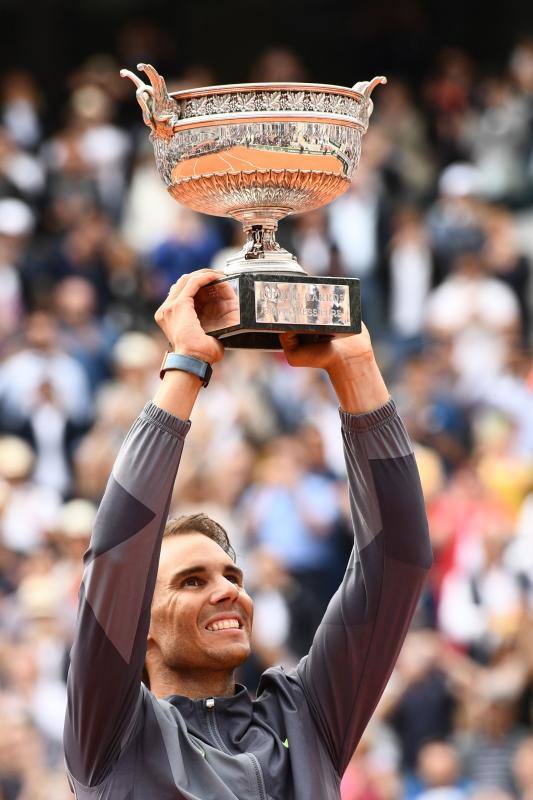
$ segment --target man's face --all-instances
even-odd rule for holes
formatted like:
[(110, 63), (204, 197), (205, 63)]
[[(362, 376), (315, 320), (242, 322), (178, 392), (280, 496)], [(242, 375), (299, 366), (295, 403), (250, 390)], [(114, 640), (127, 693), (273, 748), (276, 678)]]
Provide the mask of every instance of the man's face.
[(178, 672), (234, 670), (249, 656), (253, 608), (252, 600), (243, 588), (242, 572), (217, 543), (200, 533), (186, 533), (163, 539), (158, 575), (152, 606), (148, 649), (157, 648), (166, 667)]

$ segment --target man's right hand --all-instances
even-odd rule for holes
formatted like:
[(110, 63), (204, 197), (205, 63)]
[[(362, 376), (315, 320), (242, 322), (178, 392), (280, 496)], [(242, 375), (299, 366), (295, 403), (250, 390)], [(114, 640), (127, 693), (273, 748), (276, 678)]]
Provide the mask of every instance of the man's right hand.
[(200, 324), (195, 308), (194, 298), (199, 289), (220, 278), (222, 273), (209, 269), (202, 269), (192, 273), (181, 276), (177, 282), (171, 286), (168, 296), (155, 313), (155, 320), (165, 335), (173, 351), (185, 355), (192, 356), (206, 362), (213, 364), (221, 360), (224, 354), (224, 348), (220, 341), (204, 332)]

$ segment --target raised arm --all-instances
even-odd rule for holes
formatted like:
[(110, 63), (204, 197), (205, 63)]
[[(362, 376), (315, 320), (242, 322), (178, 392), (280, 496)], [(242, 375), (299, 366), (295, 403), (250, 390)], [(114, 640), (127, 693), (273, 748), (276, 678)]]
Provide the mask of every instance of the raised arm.
[[(68, 680), (68, 701), (64, 740), (67, 765), (72, 778), (85, 786), (96, 786), (104, 779), (135, 729), (140, 710), (140, 682), (145, 655), (151, 603), (156, 579), (162, 535), (185, 436), (189, 428), (188, 418), (201, 386), (199, 378), (186, 372), (174, 371), (166, 373), (153, 401), (146, 406), (128, 434), (116, 461), (97, 515), (90, 546), (84, 558), (85, 568), (80, 594), (78, 617)], [(219, 276), (209, 269), (182, 277), (155, 316), (174, 350), (213, 363), (222, 357), (223, 348), (217, 341), (203, 334), (194, 311), (194, 296), (199, 287)]]
[(417, 468), (407, 434), (390, 398), (374, 358), (368, 335), (365, 330), (361, 335), (323, 345), (318, 353), (309, 348), (302, 348), (289, 336), (284, 342), (289, 362), (295, 365), (322, 366), (327, 369), (339, 399), (355, 542), (345, 576), (318, 629), (308, 656), (299, 663), (297, 673), (319, 728), (338, 772), (342, 774), (386, 685), (408, 628), (431, 558), (426, 517)]

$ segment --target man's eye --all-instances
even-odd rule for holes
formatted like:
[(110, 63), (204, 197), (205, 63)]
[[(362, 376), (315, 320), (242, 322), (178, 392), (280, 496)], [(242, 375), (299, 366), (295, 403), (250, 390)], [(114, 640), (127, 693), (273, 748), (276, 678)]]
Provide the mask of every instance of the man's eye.
[(201, 579), (195, 576), (190, 576), (183, 581), (182, 586), (197, 587), (201, 585)]
[(236, 584), (237, 585), (241, 585), (240, 582), (239, 578), (235, 575), (231, 574), (232, 575), (227, 575), (226, 578), (227, 580)]

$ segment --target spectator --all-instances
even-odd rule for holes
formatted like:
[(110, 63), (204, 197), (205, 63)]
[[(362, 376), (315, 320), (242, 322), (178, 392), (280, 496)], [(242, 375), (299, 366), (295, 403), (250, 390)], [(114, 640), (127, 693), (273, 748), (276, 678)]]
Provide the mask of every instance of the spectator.
[(110, 323), (100, 321), (96, 315), (97, 299), (94, 286), (85, 278), (72, 276), (62, 279), (56, 287), (54, 294), (55, 315), (59, 322), (61, 331), (60, 338), (65, 351), (82, 366), (93, 391), (109, 376), (109, 352), (117, 336)]
[(464, 155), (461, 140), (461, 133), (464, 118), (470, 107), (474, 90), (475, 71), (473, 59), (469, 53), (458, 48), (443, 47), (436, 54), (434, 71), (425, 79), (423, 92), (426, 105), (430, 113), (429, 118), (441, 163), (448, 164), (459, 159)]
[(399, 737), (403, 766), (409, 773), (414, 771), (421, 749), (426, 742), (444, 739), (452, 733), (455, 701), (446, 673), (439, 667), (439, 643), (435, 636), (425, 630), (409, 634), (401, 654), (391, 683), (380, 708), (380, 715), (387, 718)]
[(479, 173), (470, 163), (458, 162), (447, 166), (440, 175), (438, 184), (439, 196), (429, 209), (427, 215), (428, 229), (440, 276), (446, 276), (455, 260), (464, 253), (478, 249), (484, 244), (484, 236), (482, 212), (483, 208), (478, 199)]
[(83, 179), (90, 181), (94, 187), (100, 206), (113, 217), (117, 216), (122, 203), (125, 186), (125, 163), (129, 152), (130, 142), (126, 133), (112, 123), (114, 109), (111, 97), (102, 89), (92, 84), (75, 90), (70, 99), (70, 113), (67, 125), (63, 131), (45, 144), (43, 154), (52, 176), (52, 180), (60, 182), (63, 173), (67, 172), (75, 180), (76, 172)]
[(121, 230), (127, 242), (135, 251), (145, 254), (152, 251), (172, 235), (176, 214), (176, 201), (161, 189), (161, 180), (156, 169), (152, 146), (148, 140), (141, 145), (134, 165), (129, 190), (126, 197)]
[(393, 235), (390, 242), (389, 259), (390, 298), (389, 303), (389, 317), (398, 355), (402, 357), (405, 353), (421, 347), (424, 324), (425, 307), (428, 295), (436, 280), (434, 259), (421, 213), (414, 207), (403, 206), (399, 209), (393, 220)]
[(526, 180), (526, 163), (529, 120), (527, 102), (515, 91), (507, 76), (485, 78), (478, 90), (482, 108), (478, 110), (471, 109), (463, 120), (461, 136), (470, 159), (478, 171), (479, 178), (477, 188), (480, 195), (493, 201), (515, 202), (524, 195), (527, 185)]
[(373, 720), (366, 730), (345, 772), (341, 782), (341, 800), (399, 800), (404, 797), (401, 780), (399, 775), (397, 754), (393, 744), (388, 736)]
[(485, 699), (485, 703), (476, 728), (471, 734), (465, 736), (462, 746), (466, 775), (476, 789), (497, 789), (514, 794), (515, 790), (512, 771), (512, 765), (515, 754), (524, 734), (517, 725), (517, 709), (516, 696), (504, 686), (499, 686), (495, 683), (492, 687), (488, 684)]
[(420, 790), (410, 795), (420, 800), (466, 800), (469, 796), (462, 774), (459, 754), (453, 745), (442, 741), (436, 741), (424, 745), (419, 752), (417, 768), (417, 773), (420, 784)]
[(464, 386), (464, 391), (468, 392), (480, 376), (497, 375), (502, 369), (509, 351), (509, 344), (515, 339), (520, 328), (519, 306), (513, 294), (502, 282), (488, 276), (485, 262), (480, 254), (473, 252), (458, 257), (454, 264), (454, 271), (428, 298), (426, 314), (426, 324), (428, 332), (437, 339), (449, 345), (451, 362)]
[(487, 236), (485, 247), (485, 257), (487, 266), (490, 273), (508, 285), (513, 291), (520, 306), (522, 339), (527, 341), (527, 333), (529, 329), (529, 308), (528, 303), (531, 266), (526, 255), (520, 250), (515, 223), (511, 214), (506, 208), (494, 206), (486, 210), (485, 229)]
[(45, 306), (49, 304), (51, 294), (56, 285), (62, 278), (74, 276), (82, 277), (90, 282), (96, 291), (98, 313), (101, 314), (105, 309), (109, 300), (109, 289), (107, 283), (105, 255), (105, 248), (110, 229), (109, 221), (102, 213), (90, 208), (84, 214), (82, 206), (76, 210), (74, 219), (63, 235), (55, 238), (51, 246), (41, 259), (37, 258), (27, 261), (24, 265), (22, 276), (25, 283), (27, 295), (31, 303), (36, 306)]
[(508, 542), (511, 534), (509, 518), (486, 518), (484, 529), (479, 529), (477, 541), (472, 542), (470, 556), (471, 570), (465, 573), (458, 570), (449, 572), (443, 583), (439, 615), (440, 627), (454, 642), (466, 646), (473, 655), (482, 662), (490, 661), (492, 654), (518, 633), (525, 611), (525, 600), (519, 575), (506, 568), (503, 557), (504, 549)]
[(0, 524), (0, 540), (4, 546), (17, 553), (30, 553), (42, 544), (47, 533), (54, 527), (60, 504), (60, 498), (57, 492), (50, 488), (39, 486), (30, 480), (34, 461), (34, 456), (29, 446), (23, 441), (15, 437), (0, 437), (0, 480), (5, 481)]
[(393, 148), (388, 168), (396, 173), (400, 187), (399, 192), (402, 197), (409, 202), (425, 200), (431, 195), (435, 178), (435, 158), (428, 139), (428, 121), (416, 106), (411, 90), (405, 82), (394, 78), (387, 86), (387, 91), (380, 96), (375, 115), (381, 126), (390, 132)]
[(15, 428), (27, 422), (38, 399), (43, 383), (48, 383), (60, 399), (67, 417), (77, 424), (86, 424), (90, 415), (90, 397), (88, 381), (81, 366), (61, 349), (58, 338), (58, 326), (55, 318), (48, 312), (35, 312), (27, 318), (25, 336), (25, 347), (5, 361), (0, 367), (0, 405), (3, 424)]
[(11, 198), (0, 199), (0, 354), (9, 340), (17, 330), (21, 322), (24, 304), (23, 288), (18, 269), (21, 260), (34, 226), (34, 216), (29, 207), (20, 200)]
[(521, 800), (530, 800), (533, 796), (533, 737), (530, 736), (523, 740), (517, 749), (514, 757), (512, 766), (514, 783)]
[(169, 286), (176, 281), (181, 275), (202, 267), (210, 263), (213, 257), (223, 244), (222, 240), (212, 224), (195, 212), (181, 206), (176, 206), (174, 214), (174, 222), (170, 235), (156, 246), (151, 255), (151, 262), (159, 274), (161, 280), (160, 287), (160, 298), (166, 296)]
[(321, 617), (321, 608), (314, 595), (304, 588), (290, 575), (281, 559), (266, 548), (260, 547), (253, 551), (247, 565), (252, 574), (251, 591), (254, 602), (255, 633), (253, 643), (253, 658), (251, 664), (244, 667), (247, 684), (255, 688), (263, 671), (271, 666), (282, 664), (288, 669), (295, 665), (308, 651)]
[(287, 437), (273, 439), (266, 451), (258, 471), (256, 483), (250, 489), (244, 501), (252, 540), (267, 547), (280, 557), (293, 576), (299, 580), (304, 588), (319, 595), (323, 607), (331, 593), (332, 571), (334, 564), (334, 554), (331, 538), (337, 517), (336, 494), (328, 481), (305, 470), (301, 450), (297, 440)]
[(0, 127), (0, 189), (3, 189), (2, 194), (11, 193), (31, 204), (37, 202), (44, 190), (44, 172), (41, 164), (38, 159), (26, 152), (12, 139), (7, 131)]
[(398, 401), (404, 415), (409, 432), (417, 443), (434, 449), (449, 472), (454, 468), (462, 464), (471, 446), (471, 434), (468, 417), (463, 407), (454, 394), (453, 389), (446, 377), (440, 374), (439, 365), (430, 353), (428, 351), (410, 356), (404, 363), (400, 382), (397, 386)]
[(42, 136), (42, 127), (40, 118), (41, 102), (39, 91), (33, 76), (29, 72), (22, 70), (13, 70), (6, 73), (2, 82), (2, 88), (1, 115), (2, 123), (12, 140), (20, 147), (26, 150), (35, 150), (40, 143)]
[(294, 252), (297, 256), (299, 262), (307, 272), (317, 275), (330, 275), (331, 247), (327, 231), (327, 217), (325, 211), (318, 209), (307, 214), (296, 217), (294, 221), (294, 230), (292, 238)]

